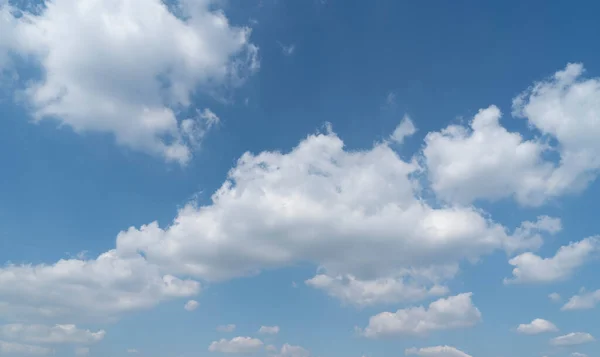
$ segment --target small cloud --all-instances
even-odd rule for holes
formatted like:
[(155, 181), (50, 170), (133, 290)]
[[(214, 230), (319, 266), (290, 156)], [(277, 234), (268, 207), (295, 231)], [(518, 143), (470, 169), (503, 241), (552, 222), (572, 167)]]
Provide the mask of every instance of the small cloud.
[(184, 309), (188, 311), (193, 311), (197, 309), (199, 305), (200, 304), (196, 301), (194, 300), (190, 300), (184, 305)]
[(596, 340), (592, 335), (588, 333), (578, 332), (574, 332), (565, 335), (554, 338), (549, 342), (555, 346), (570, 346), (582, 344), (592, 342)]
[(261, 326), (259, 330), (258, 331), (259, 334), (278, 334), (280, 330), (279, 326)]
[(417, 130), (415, 126), (409, 116), (405, 115), (399, 125), (395, 128), (394, 132), (390, 136), (390, 140), (395, 143), (402, 144), (405, 138), (414, 134)]
[(278, 42), (279, 45), (283, 54), (286, 56), (288, 56), (292, 55), (295, 51), (295, 44), (285, 45), (280, 42)]
[(576, 352), (574, 352), (569, 356), (574, 357), (587, 357), (587, 355), (582, 353)]
[(248, 337), (243, 337), (239, 336), (241, 337), (236, 337), (230, 340), (222, 339), (218, 341), (213, 341), (210, 345), (208, 349), (211, 352), (217, 352), (231, 354), (250, 354), (255, 352), (263, 346), (263, 342), (259, 339)]
[(390, 92), (386, 97), (386, 104), (389, 106), (395, 105), (396, 103), (396, 95), (394, 92)]
[(560, 302), (561, 300), (561, 296), (557, 293), (555, 292), (548, 295), (549, 299), (553, 302)]
[(221, 325), (216, 328), (217, 331), (222, 332), (231, 332), (235, 331), (236, 327), (236, 325), (234, 324), (229, 324), (225, 325)]
[(297, 288), (298, 286), (296, 282), (294, 281), (292, 281), (292, 286), (293, 288)]
[(536, 318), (531, 323), (527, 324), (521, 324), (517, 327), (517, 331), (520, 333), (533, 335), (534, 334), (538, 334), (546, 332), (555, 332), (559, 330), (554, 324), (549, 321), (542, 319)]
[(127, 349), (127, 353), (134, 354), (136, 354), (140, 352), (136, 349), (129, 348), (131, 349)]

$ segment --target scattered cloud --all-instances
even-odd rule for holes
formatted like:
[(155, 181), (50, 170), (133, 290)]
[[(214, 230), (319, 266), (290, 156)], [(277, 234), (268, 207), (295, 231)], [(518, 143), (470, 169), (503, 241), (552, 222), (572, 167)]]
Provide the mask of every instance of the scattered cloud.
[(280, 330), (279, 326), (261, 326), (258, 331), (258, 333), (263, 334), (269, 334), (273, 335), (274, 334), (278, 334)]
[(211, 352), (216, 352), (236, 354), (243, 354), (252, 353), (257, 351), (263, 346), (263, 342), (259, 339), (248, 337), (235, 337), (230, 340), (222, 339), (218, 341), (213, 341), (210, 345), (208, 349)]
[(600, 245), (600, 241), (598, 237), (590, 237), (577, 242), (572, 242), (565, 246), (559, 248), (554, 257), (546, 258), (542, 258), (534, 253), (528, 252), (519, 255), (509, 260), (509, 264), (514, 266), (512, 279), (505, 279), (505, 283), (547, 283), (564, 280), (570, 277), (579, 268), (591, 259), (593, 253), (597, 252)]
[(588, 333), (578, 332), (575, 332), (554, 338), (550, 341), (552, 345), (557, 346), (567, 346), (578, 345), (595, 341), (595, 339), (592, 335)]
[(385, 278), (369, 280), (360, 280), (351, 275), (331, 277), (325, 274), (320, 274), (306, 281), (307, 285), (326, 291), (329, 295), (349, 304), (360, 306), (364, 306), (380, 304), (388, 304), (402, 302), (413, 302), (422, 300), (428, 297), (442, 296), (447, 294), (450, 290), (445, 286), (437, 284), (438, 278), (451, 278), (458, 272), (458, 265), (450, 265), (445, 267), (439, 267), (434, 271), (430, 269), (422, 271), (408, 270), (398, 273), (396, 278)]
[(548, 295), (549, 299), (553, 302), (560, 302), (562, 300), (561, 295), (555, 292)]
[(229, 333), (235, 331), (236, 327), (236, 325), (234, 324), (228, 324), (226, 325), (221, 325), (216, 328), (216, 330), (220, 332), (224, 332)]
[(531, 323), (527, 324), (521, 324), (516, 328), (519, 333), (532, 335), (537, 334), (548, 332), (555, 332), (559, 330), (554, 324), (549, 321), (542, 319), (536, 318)]
[(402, 144), (405, 138), (411, 136), (416, 133), (417, 129), (408, 115), (405, 115), (398, 126), (397, 126), (393, 132), (390, 136), (390, 140), (395, 143)]
[(188, 300), (184, 306), (184, 309), (188, 311), (193, 311), (197, 309), (199, 305), (199, 304), (197, 301), (193, 300)]
[(286, 45), (280, 42), (278, 43), (281, 49), (282, 53), (286, 56), (291, 56), (295, 51), (295, 45), (293, 44)]
[(587, 355), (582, 353), (576, 352), (574, 352), (569, 355), (572, 357), (587, 357)]
[[(113, 134), (118, 144), (183, 164), (190, 160), (199, 133), (209, 129), (210, 123), (201, 116), (185, 120), (185, 113), (197, 110), (191, 100), (192, 92), (202, 91), (208, 94), (241, 85), (244, 79), (258, 69), (257, 47), (250, 42), (250, 28), (232, 26), (222, 11), (215, 10), (213, 1), (192, 2), (178, 1), (178, 15), (172, 12), (162, 0), (134, 0), (127, 2), (112, 2), (88, 0), (43, 0), (43, 6), (34, 12), (23, 11), (23, 16), (14, 18), (12, 8), (3, 1), (0, 5), (0, 27), (10, 34), (10, 40), (0, 44), (0, 65), (8, 66), (9, 54), (33, 60), (42, 70), (41, 77), (30, 82), (22, 93), (36, 121), (53, 119), (79, 133), (96, 132)], [(191, 125), (187, 120), (193, 120), (194, 132), (191, 137), (187, 129)]]
[(0, 339), (0, 354), (9, 356), (14, 355), (21, 355), (44, 356), (54, 354), (54, 350), (50, 348), (32, 345), (11, 342), (1, 341)]
[(292, 345), (285, 343), (281, 348), (279, 353), (273, 355), (273, 357), (310, 357), (311, 353), (307, 350), (304, 348), (300, 346)]
[(105, 336), (105, 330), (100, 330), (96, 332), (88, 330), (83, 330), (74, 325), (57, 325), (53, 326), (39, 325), (8, 324), (6, 325), (0, 325), (0, 337), (5, 340), (9, 340), (37, 344), (63, 344), (67, 343), (78, 344), (90, 344), (100, 342)]
[(161, 274), (158, 266), (149, 263), (139, 255), (120, 257), (114, 249), (91, 260), (69, 259), (60, 261), (51, 265), (8, 265), (0, 268), (0, 318), (25, 320), (45, 320), (66, 324), (76, 321), (103, 321), (117, 318), (125, 312), (150, 308), (165, 300), (195, 295), (200, 291), (199, 283), (189, 280), (182, 280), (173, 276)]
[(592, 292), (588, 292), (582, 291), (581, 295), (575, 295), (571, 297), (561, 309), (562, 310), (574, 310), (591, 309), (595, 307), (600, 301), (600, 289)]
[(422, 357), (471, 357), (471, 356), (459, 350), (454, 347), (448, 346), (436, 346), (432, 347), (429, 347), (417, 349), (418, 348), (410, 348), (405, 350), (405, 355), (414, 355)]
[(440, 299), (431, 303), (428, 308), (421, 306), (398, 310), (394, 313), (390, 312), (383, 312), (371, 317), (368, 325), (361, 333), (366, 337), (370, 338), (391, 337), (405, 335), (425, 335), (433, 331), (442, 330), (471, 327), (478, 323), (481, 319), (481, 313), (473, 304), (471, 299), (472, 293), (463, 293), (458, 295)]

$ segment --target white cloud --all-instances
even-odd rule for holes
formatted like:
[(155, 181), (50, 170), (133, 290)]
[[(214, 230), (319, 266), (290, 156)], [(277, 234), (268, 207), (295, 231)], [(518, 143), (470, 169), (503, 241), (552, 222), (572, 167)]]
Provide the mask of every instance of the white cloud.
[(44, 356), (53, 354), (54, 350), (49, 348), (12, 342), (0, 341), (0, 355), (23, 355)]
[(272, 356), (275, 357), (308, 357), (312, 354), (309, 351), (304, 348), (300, 346), (292, 345), (285, 343), (281, 348), (279, 353)]
[(561, 295), (555, 292), (548, 295), (549, 299), (554, 302), (560, 302), (562, 298), (561, 299)]
[(588, 333), (578, 332), (574, 332), (565, 335), (554, 338), (550, 341), (552, 345), (557, 346), (569, 346), (582, 344), (592, 342), (596, 340), (592, 335)]
[(184, 306), (184, 309), (188, 311), (193, 311), (197, 309), (199, 305), (199, 304), (197, 301), (193, 300), (188, 300)]
[(471, 357), (471, 356), (462, 351), (450, 346), (435, 346), (433, 347), (429, 347), (417, 349), (418, 348), (410, 348), (405, 350), (405, 355), (416, 355), (422, 357)]
[(230, 172), (228, 179), (212, 197), (212, 203), (201, 207), (191, 203), (180, 210), (172, 225), (162, 229), (156, 222), (121, 232), (117, 238), (117, 251), (127, 255), (141, 251), (149, 262), (158, 264), (173, 275), (182, 274), (212, 281), (256, 274), (262, 270), (281, 267), (300, 262), (311, 262), (321, 267), (321, 272), (333, 277), (351, 275), (360, 281), (396, 277), (397, 272), (409, 269), (428, 269), (455, 264), (464, 259), (475, 260), (498, 249), (511, 251), (539, 246), (542, 241), (536, 231), (547, 229), (544, 225), (520, 228), (511, 234), (502, 226), (493, 222), (478, 210), (470, 207), (453, 207), (433, 208), (421, 200), (418, 184), (410, 177), (418, 168), (417, 163), (404, 161), (385, 143), (376, 144), (371, 150), (346, 151), (342, 142), (334, 133), (308, 136), (289, 153), (265, 152), (255, 155), (246, 152)]
[(481, 321), (481, 313), (473, 304), (471, 299), (472, 293), (463, 293), (458, 295), (440, 299), (431, 303), (428, 308), (421, 306), (398, 310), (394, 313), (390, 312), (384, 312), (371, 317), (368, 326), (361, 332), (365, 337), (372, 338), (389, 337), (405, 335), (424, 335), (437, 330), (444, 330), (470, 327)]
[[(44, 0), (44, 5), (38, 13), (25, 12), (23, 17), (17, 19), (11, 15), (8, 5), (1, 5), (0, 28), (11, 36), (0, 44), (0, 65), (7, 66), (8, 53), (35, 60), (42, 70), (42, 78), (28, 85), (24, 94), (33, 110), (33, 116), (38, 120), (53, 118), (79, 132), (100, 132), (113, 134), (119, 144), (184, 164), (190, 159), (197, 136), (190, 137), (186, 129), (184, 113), (197, 109), (191, 102), (192, 93), (199, 91), (210, 93), (239, 85), (247, 76), (258, 68), (257, 48), (249, 42), (250, 28), (232, 26), (222, 11), (214, 10), (215, 1), (200, 1), (180, 0), (174, 3), (171, 10), (162, 0), (111, 0), (107, 1), (87, 0)], [(197, 134), (208, 129), (210, 124), (201, 115), (193, 118)]]
[(568, 279), (579, 268), (591, 258), (593, 253), (597, 252), (600, 245), (600, 240), (596, 237), (590, 237), (577, 242), (572, 242), (568, 245), (559, 248), (554, 257), (548, 258), (543, 258), (530, 252), (523, 253), (509, 260), (509, 264), (514, 266), (512, 279), (505, 279), (505, 283), (547, 283)]
[[(477, 199), (493, 200), (513, 196), (521, 203), (527, 205), (540, 205), (550, 198), (582, 190), (588, 183), (596, 178), (600, 163), (600, 143), (596, 139), (600, 134), (600, 127), (596, 124), (600, 118), (600, 79), (582, 79), (583, 67), (579, 64), (569, 64), (565, 69), (556, 73), (553, 78), (538, 83), (517, 97), (513, 103), (513, 116), (526, 118), (533, 129), (540, 131), (543, 137), (526, 141), (520, 133), (507, 131), (499, 122), (501, 114), (496, 105), (480, 110), (468, 127), (452, 124), (440, 132), (429, 133), (425, 139), (426, 145), (423, 151), (433, 189), (439, 197), (451, 202), (469, 203)], [(560, 160), (556, 162), (545, 159), (545, 153), (558, 153)], [(553, 145), (545, 138), (553, 138), (557, 142)]]
[(104, 330), (100, 330), (95, 332), (88, 330), (83, 330), (74, 325), (58, 325), (52, 326), (40, 325), (8, 324), (6, 325), (0, 325), (0, 337), (6, 340), (12, 340), (22, 342), (40, 344), (62, 344), (66, 343), (81, 344), (90, 344), (98, 342), (102, 340), (106, 334)]
[[(265, 269), (273, 269), (307, 261), (319, 267), (319, 273), (331, 277), (353, 277), (359, 284), (350, 288), (358, 292), (357, 302), (382, 301), (399, 298), (397, 281), (391, 294), (383, 288), (380, 295), (361, 292), (365, 284), (397, 280), (399, 272), (410, 272), (401, 277), (423, 285), (429, 290), (447, 278), (444, 267), (455, 266), (464, 260), (475, 261), (484, 255), (499, 250), (510, 252), (537, 248), (542, 242), (539, 232), (557, 229), (553, 219), (542, 217), (536, 222), (525, 222), (512, 233), (476, 208), (450, 205), (434, 208), (421, 199), (421, 189), (412, 175), (420, 169), (416, 161), (404, 162), (384, 141), (367, 150), (345, 150), (343, 141), (330, 131), (324, 134), (310, 135), (289, 153), (263, 152), (256, 155), (246, 153), (240, 158), (223, 185), (213, 194), (211, 204), (201, 206), (191, 203), (182, 208), (170, 226), (161, 229), (156, 221), (138, 228), (132, 227), (118, 234), (115, 248), (94, 259), (70, 259), (47, 265), (10, 265), (0, 269), (0, 318), (45, 318), (54, 323), (73, 323), (81, 320), (114, 318), (125, 312), (152, 307), (163, 300), (192, 297), (199, 293), (200, 284), (191, 280), (180, 280), (177, 275), (215, 281), (256, 274)], [(327, 292), (343, 298), (345, 294), (336, 281)], [(421, 276), (427, 270), (429, 276)]]
[(433, 189), (439, 197), (447, 201), (463, 203), (469, 203), (479, 198), (494, 200), (513, 195), (522, 203), (540, 204), (544, 194), (538, 192), (544, 180), (552, 171), (552, 165), (540, 161), (540, 156), (544, 150), (544, 145), (538, 141), (527, 141), (518, 133), (508, 132), (499, 122), (502, 113), (495, 105), (479, 111), (470, 124), (468, 128), (460, 125), (451, 125), (439, 132), (430, 132), (425, 139), (425, 147), (423, 151), (428, 170), (428, 175)]
[(60, 261), (51, 265), (10, 265), (0, 268), (0, 316), (7, 319), (34, 320), (46, 320), (67, 323), (74, 321), (101, 320), (112, 319), (125, 312), (152, 307), (164, 300), (195, 295), (199, 292), (200, 286), (197, 282), (179, 279), (173, 276), (161, 274), (157, 266), (149, 263), (138, 255), (120, 256), (112, 249), (93, 260), (69, 259)]
[(542, 319), (536, 318), (531, 323), (527, 324), (521, 324), (517, 327), (517, 331), (521, 333), (530, 335), (543, 333), (548, 332), (555, 332), (559, 330), (554, 324), (549, 321)]
[(226, 325), (222, 325), (217, 327), (216, 330), (220, 332), (231, 332), (235, 331), (236, 327), (236, 325), (234, 324), (230, 324)]
[(569, 356), (574, 357), (587, 357), (587, 355), (582, 353), (576, 352), (574, 352)]
[(258, 331), (258, 333), (263, 334), (278, 334), (280, 330), (279, 326), (261, 326)]
[(134, 349), (130, 348), (129, 350), (128, 348), (126, 352), (132, 354), (136, 354), (140, 352), (136, 349)]
[[(390, 136), (390, 141), (397, 143), (402, 144), (405, 138), (411, 136), (416, 133), (417, 129), (416, 128), (409, 116), (405, 115), (399, 125), (398, 125)], [(389, 102), (389, 96), (388, 99)]]
[(600, 301), (600, 289), (592, 292), (587, 292), (583, 291), (580, 295), (575, 295), (570, 298), (567, 302), (560, 310), (574, 310), (591, 309), (595, 307)]
[(331, 277), (325, 274), (319, 274), (306, 281), (307, 285), (324, 290), (331, 296), (336, 298), (345, 303), (361, 306), (419, 301), (428, 297), (445, 295), (450, 291), (447, 287), (436, 283), (439, 278), (452, 278), (458, 271), (458, 265), (451, 265), (433, 270), (431, 269), (424, 271), (407, 270), (397, 274), (397, 278), (384, 278), (369, 280), (361, 280), (351, 275)]
[(75, 355), (78, 356), (85, 356), (89, 355), (90, 351), (91, 350), (87, 347), (80, 347), (75, 349)]
[(230, 340), (222, 339), (218, 341), (213, 341), (210, 345), (208, 349), (211, 352), (231, 353), (236, 354), (241, 354), (252, 353), (257, 351), (263, 346), (263, 342), (259, 339), (248, 337), (235, 337)]

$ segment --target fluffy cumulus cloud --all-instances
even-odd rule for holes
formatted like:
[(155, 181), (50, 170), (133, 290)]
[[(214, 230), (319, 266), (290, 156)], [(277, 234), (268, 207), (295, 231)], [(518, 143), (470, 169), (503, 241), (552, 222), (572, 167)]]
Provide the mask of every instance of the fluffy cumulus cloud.
[(156, 221), (138, 228), (132, 227), (118, 234), (115, 248), (94, 259), (70, 259), (47, 265), (10, 265), (0, 269), (0, 316), (45, 317), (56, 323), (73, 323), (72, 319), (113, 317), (132, 310), (149, 308), (164, 300), (195, 296), (201, 288), (198, 282), (179, 277), (215, 281), (256, 274), (261, 271), (306, 262), (319, 266), (319, 274), (308, 283), (344, 301), (359, 305), (412, 300), (447, 293), (444, 281), (453, 277), (460, 262), (476, 260), (499, 249), (510, 253), (538, 248), (542, 244), (541, 232), (555, 232), (560, 225), (557, 220), (544, 216), (510, 231), (474, 207), (452, 206), (434, 207), (421, 198), (421, 188), (412, 175), (421, 168), (415, 161), (404, 161), (384, 142), (362, 151), (345, 150), (343, 141), (329, 129), (326, 133), (310, 135), (290, 152), (245, 153), (231, 170), (226, 181), (213, 195), (210, 203), (202, 206), (191, 203), (182, 208), (170, 226), (161, 228)]
[(462, 351), (461, 351), (454, 347), (448, 346), (432, 346), (434, 347), (416, 348), (410, 348), (405, 350), (405, 355), (414, 355), (422, 357), (471, 357), (471, 356)]
[(168, 5), (160, 0), (45, 0), (37, 12), (20, 11), (7, 5), (4, 1), (0, 3), (0, 31), (5, 34), (0, 41), (0, 66), (8, 67), (10, 58), (20, 57), (34, 60), (41, 70), (41, 77), (27, 84), (23, 94), (36, 120), (52, 118), (78, 132), (100, 132), (113, 134), (119, 144), (184, 164), (190, 159), (193, 149), (215, 122), (216, 116), (209, 109), (193, 107), (191, 96), (198, 91), (212, 93), (241, 84), (246, 77), (258, 68), (257, 49), (250, 41), (250, 28), (233, 26), (222, 11), (215, 10), (213, 0), (177, 0)]
[(550, 341), (552, 345), (557, 346), (567, 346), (578, 345), (595, 341), (595, 338), (591, 334), (582, 332), (573, 332), (571, 333), (554, 338)]
[(525, 324), (521, 324), (517, 327), (517, 331), (520, 333), (532, 335), (537, 334), (548, 332), (555, 332), (559, 330), (554, 324), (549, 321), (542, 319), (536, 318), (531, 323)]
[(597, 237), (590, 237), (577, 242), (572, 242), (565, 246), (559, 248), (554, 257), (544, 258), (530, 252), (523, 253), (509, 260), (509, 264), (514, 266), (512, 279), (505, 279), (505, 283), (546, 283), (563, 280), (571, 276), (580, 267), (596, 255), (600, 246), (600, 239)]
[(232, 354), (246, 354), (255, 352), (262, 348), (263, 344), (261, 340), (255, 338), (247, 337), (234, 337), (232, 340), (222, 339), (218, 341), (213, 341), (210, 345), (208, 349), (211, 352), (216, 352)]
[[(127, 311), (149, 308), (164, 300), (189, 296), (197, 294), (200, 288), (199, 283), (189, 280), (183, 280), (170, 275), (161, 274), (157, 266), (150, 264), (139, 255), (128, 257), (119, 256), (114, 250), (103, 254), (93, 260), (75, 259), (62, 260), (50, 265), (10, 265), (0, 268), (0, 315), (6, 319), (19, 319), (48, 320), (66, 323), (77, 320), (104, 320), (114, 318)], [(61, 330), (65, 333), (72, 330), (63, 327), (56, 330)]]
[(478, 308), (474, 306), (471, 297), (472, 293), (463, 293), (458, 295), (440, 299), (431, 303), (427, 308), (423, 306), (413, 307), (405, 309), (401, 309), (395, 312), (383, 312), (371, 317), (368, 326), (360, 332), (366, 337), (370, 338), (391, 337), (405, 335), (425, 335), (434, 331), (469, 327), (473, 326), (481, 320), (481, 314)]
[[(553, 77), (536, 84), (513, 100), (513, 116), (526, 118), (528, 124), (543, 136), (527, 140), (519, 132), (510, 132), (500, 124), (501, 112), (495, 105), (481, 110), (468, 125), (451, 125), (439, 132), (429, 133), (426, 137), (423, 153), (432, 187), (439, 197), (450, 202), (469, 203), (479, 199), (495, 200), (511, 196), (524, 205), (540, 205), (548, 199), (583, 189), (595, 178), (600, 167), (600, 144), (596, 139), (600, 133), (600, 78), (583, 79), (583, 65), (570, 63), (565, 69), (557, 72)], [(546, 159), (548, 153), (558, 153), (560, 159), (556, 161)]]
[(560, 310), (574, 310), (591, 309), (595, 307), (600, 301), (600, 289), (595, 291), (589, 292), (582, 291), (579, 295), (575, 295), (570, 298), (563, 306)]
[(273, 335), (274, 334), (278, 334), (280, 330), (279, 326), (261, 326), (258, 331), (258, 333), (263, 334), (269, 334)]
[[(340, 276), (365, 284), (396, 280), (392, 293), (386, 288), (379, 290), (387, 299), (398, 300), (398, 282), (408, 278), (414, 272), (413, 280), (424, 280), (426, 271), (438, 272), (465, 259), (474, 260), (497, 249), (512, 251), (538, 247), (542, 241), (538, 232), (554, 230), (554, 226), (548, 228), (545, 217), (542, 223), (528, 222), (512, 232), (492, 221), (478, 210), (470, 207), (452, 207), (434, 208), (420, 198), (420, 187), (411, 177), (419, 168), (416, 163), (403, 161), (386, 143), (378, 143), (371, 149), (360, 151), (345, 150), (343, 141), (331, 132), (309, 136), (289, 153), (265, 152), (255, 154), (245, 153), (230, 172), (226, 181), (214, 194), (210, 204), (202, 206), (190, 204), (181, 209), (171, 226), (161, 228), (156, 222), (121, 232), (117, 238), (117, 251), (124, 255), (142, 252), (147, 261), (159, 265), (170, 272), (214, 281), (255, 274), (264, 269), (281, 267), (300, 262), (309, 262), (322, 267), (319, 272), (336, 280)], [(336, 295), (345, 282), (329, 281), (319, 276), (312, 284), (329, 290)], [(347, 294), (364, 301), (379, 299), (373, 291), (366, 297), (360, 292)], [(429, 282), (437, 282), (436, 276), (428, 276)], [(441, 288), (435, 287), (432, 293), (439, 293)]]

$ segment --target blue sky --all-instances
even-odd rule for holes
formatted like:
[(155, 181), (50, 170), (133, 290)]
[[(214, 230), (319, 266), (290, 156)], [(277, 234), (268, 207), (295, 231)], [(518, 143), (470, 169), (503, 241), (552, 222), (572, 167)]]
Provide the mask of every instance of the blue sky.
[(600, 156), (600, 54), (593, 44), (600, 29), (593, 1), (572, 5), (548, 2), (340, 1), (80, 0), (0, 1), (0, 262), (0, 356), (45, 355), (68, 356), (137, 356), (378, 357), (412, 355), (425, 357), (594, 356), (600, 331), (599, 237), (595, 219), (598, 208)]

